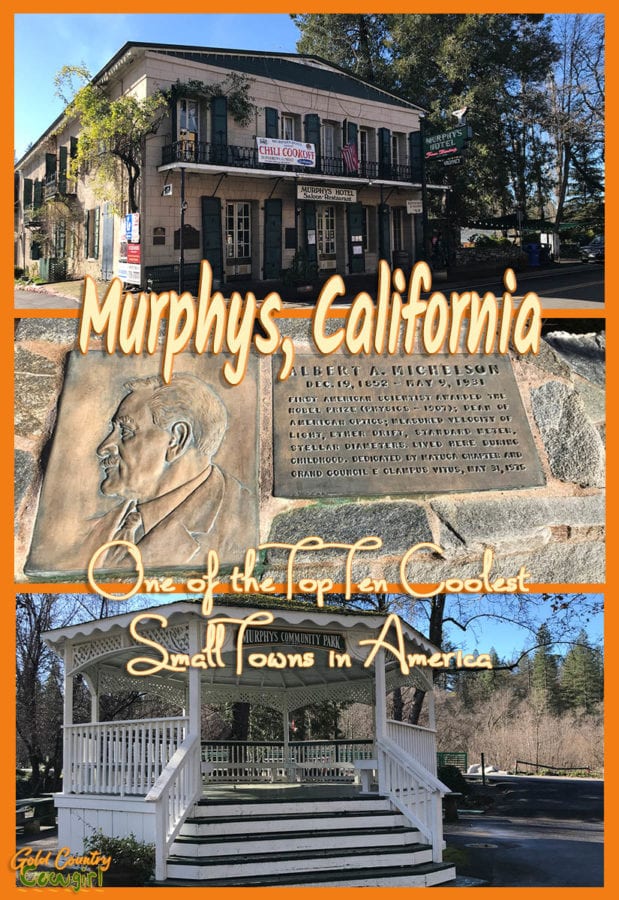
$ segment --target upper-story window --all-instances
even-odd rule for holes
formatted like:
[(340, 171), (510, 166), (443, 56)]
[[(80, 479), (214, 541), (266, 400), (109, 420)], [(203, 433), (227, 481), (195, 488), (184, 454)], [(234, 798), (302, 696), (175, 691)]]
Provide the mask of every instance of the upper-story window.
[(391, 136), (391, 163), (394, 168), (405, 164), (404, 134), (393, 132)]
[(367, 129), (361, 128), (359, 131), (359, 160), (362, 165), (369, 161), (369, 134)]
[(325, 122), (322, 127), (322, 153), (324, 158), (332, 158), (336, 156), (335, 126), (331, 123)]
[(282, 114), (281, 119), (281, 135), (282, 139), (289, 140), (294, 140), (294, 116)]
[(190, 98), (181, 98), (179, 101), (178, 116), (179, 138), (187, 140), (198, 140), (199, 134), (199, 124), (198, 101)]

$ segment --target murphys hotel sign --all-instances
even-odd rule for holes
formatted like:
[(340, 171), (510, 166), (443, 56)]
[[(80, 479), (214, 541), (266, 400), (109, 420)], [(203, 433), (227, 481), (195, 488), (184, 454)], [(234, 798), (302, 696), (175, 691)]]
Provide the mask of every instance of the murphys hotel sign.
[(257, 137), (256, 140), (258, 156), (258, 162), (264, 164), (295, 165), (307, 168), (314, 168), (316, 164), (316, 153), (314, 144), (294, 141), (269, 138)]

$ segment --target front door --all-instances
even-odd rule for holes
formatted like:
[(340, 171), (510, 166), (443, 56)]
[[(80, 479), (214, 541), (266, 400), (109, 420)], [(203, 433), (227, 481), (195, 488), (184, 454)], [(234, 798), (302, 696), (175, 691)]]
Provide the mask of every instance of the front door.
[(318, 265), (319, 271), (327, 271), (336, 269), (336, 230), (335, 205), (318, 205), (317, 210), (317, 245)]

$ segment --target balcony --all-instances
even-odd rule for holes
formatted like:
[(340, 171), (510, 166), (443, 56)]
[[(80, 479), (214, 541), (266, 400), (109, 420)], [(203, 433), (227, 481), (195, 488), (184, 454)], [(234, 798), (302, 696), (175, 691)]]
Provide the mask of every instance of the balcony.
[(66, 174), (59, 175), (54, 174), (46, 176), (43, 188), (43, 197), (45, 201), (53, 200), (58, 198), (75, 194), (75, 187), (72, 183), (68, 181)]
[(162, 165), (185, 164), (212, 166), (224, 169), (234, 168), (259, 170), (264, 173), (278, 174), (284, 172), (300, 176), (321, 175), (355, 180), (359, 179), (406, 183), (412, 183), (411, 167), (407, 165), (394, 165), (381, 163), (374, 161), (359, 161), (359, 172), (347, 172), (342, 157), (320, 157), (316, 166), (312, 169), (299, 166), (281, 166), (259, 163), (257, 149), (253, 147), (217, 144), (193, 141), (180, 140), (163, 147), (162, 156)]

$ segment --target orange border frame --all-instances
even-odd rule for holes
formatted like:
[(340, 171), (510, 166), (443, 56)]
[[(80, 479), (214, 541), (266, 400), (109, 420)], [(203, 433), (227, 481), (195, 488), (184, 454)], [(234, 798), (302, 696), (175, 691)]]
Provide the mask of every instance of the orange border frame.
[[(11, 204), (13, 183), (9, 180), (11, 144), (6, 140), (1, 149), (3, 179), (1, 183), (5, 214), (0, 221), (2, 230), (0, 248), (4, 265), (3, 278), (9, 300), (2, 306), (2, 352), (0, 366), (5, 386), (1, 401), (6, 421), (12, 421), (11, 397), (13, 384), (12, 341), (14, 318), (10, 272), (12, 265)], [(9, 734), (13, 733), (14, 712), (13, 677), (14, 597), (29, 586), (14, 583), (11, 516), (5, 508), (0, 547), (0, 585), (5, 596), (2, 629), (5, 639), (0, 658), (3, 691), (1, 711)], [(53, 9), (40, 0), (10, 1), (0, 9), (0, 21), (5, 38), (5, 74), (13, 69), (13, 15), (43, 13), (170, 13), (170, 6), (160, 0), (125, 2), (109, 0), (104, 4), (87, 4), (82, 0), (64, 0)], [(12, 894), (17, 888), (9, 862), (14, 852), (13, 809), (15, 756), (10, 740), (3, 742), (1, 758), (6, 809), (2, 819), (3, 848), (0, 852), (0, 883)], [(614, 139), (619, 128), (614, 114), (619, 65), (615, 56), (619, 12), (606, 0), (592, 11), (606, 14), (608, 89), (611, 99), (607, 113), (607, 148), (611, 151), (608, 166), (611, 176), (615, 174)], [(297, 3), (268, 0), (257, 10), (255, 4), (240, 0), (228, 4), (194, 0), (184, 0), (175, 13), (289, 13), (298, 9)], [(476, 0), (472, 3), (443, 1), (418, 8), (410, 1), (381, 4), (383, 12), (470, 12), (515, 13), (514, 4)], [(327, 9), (325, 0), (307, 0), (301, 6), (302, 12), (374, 12), (376, 3), (363, 3), (340, 0), (335, 9)], [(521, 12), (558, 13), (588, 12), (582, 2), (549, 0), (545, 3), (529, 2)], [(614, 802), (617, 798), (616, 778), (612, 764), (617, 757), (611, 756), (605, 802), (610, 812), (606, 824), (611, 841), (618, 831), (614, 823)], [(531, 592), (601, 592), (606, 586), (598, 584), (530, 584)], [(606, 719), (607, 747), (613, 748), (618, 729), (615, 721), (614, 670), (609, 667), (607, 696), (611, 700)], [(605, 311), (585, 311), (583, 317), (608, 317), (607, 330), (613, 347), (615, 320), (619, 314), (609, 289)], [(616, 582), (618, 561), (613, 552), (616, 529), (613, 515), (609, 524), (607, 584)], [(605, 866), (605, 888), (569, 888), (571, 895), (606, 891), (619, 883), (615, 868), (607, 862)], [(7, 485), (12, 483), (13, 461), (11, 442), (6, 442), (0, 450)], [(269, 888), (228, 888), (223, 891), (225, 897), (268, 896)], [(89, 590), (87, 585), (30, 584), (32, 590), (58, 592)], [(13, 82), (6, 74), (0, 87), (5, 110), (13, 111)], [(611, 353), (608, 360), (609, 398), (617, 384), (618, 358)], [(137, 893), (152, 896), (152, 888), (116, 888), (111, 892), (114, 898), (134, 897)], [(617, 474), (609, 463), (607, 490), (610, 509), (617, 496)], [(528, 896), (561, 897), (566, 888), (528, 888)], [(19, 317), (76, 317), (76, 312), (50, 312), (20, 311)], [(321, 897), (359, 896), (352, 888), (322, 888)], [(614, 605), (609, 602), (606, 615), (606, 634), (612, 640), (616, 632)], [(222, 889), (183, 888), (183, 896), (217, 896)], [(523, 888), (484, 888), (484, 896), (497, 891), (501, 897), (515, 897)], [(403, 888), (366, 888), (366, 896), (383, 896), (386, 891), (404, 897)], [(609, 216), (607, 227), (611, 244), (619, 232), (614, 216)], [(616, 420), (610, 419), (607, 423), (609, 446), (615, 446)], [(608, 179), (609, 208), (614, 209), (615, 178)], [(553, 317), (581, 317), (577, 310), (552, 311)], [(39, 896), (42, 890), (66, 893), (70, 889), (32, 888)], [(294, 893), (310, 897), (311, 888), (297, 888)], [(109, 888), (92, 888), (97, 892), (109, 896)], [(10, 503), (11, 491), (5, 490), (5, 507)], [(19, 888), (21, 898), (29, 889)]]

